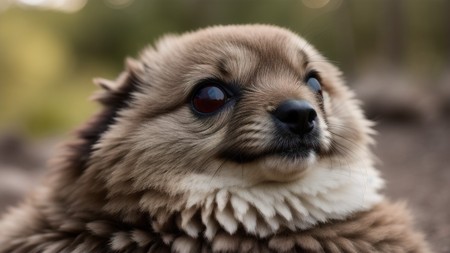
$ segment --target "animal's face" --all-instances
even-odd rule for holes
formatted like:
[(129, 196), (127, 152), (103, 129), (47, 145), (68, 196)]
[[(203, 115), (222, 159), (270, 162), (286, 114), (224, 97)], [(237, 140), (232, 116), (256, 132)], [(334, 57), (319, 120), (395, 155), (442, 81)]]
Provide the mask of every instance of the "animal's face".
[(100, 174), (112, 191), (126, 191), (133, 192), (156, 189), (175, 194), (182, 193), (197, 188), (214, 190), (231, 186), (249, 186), (268, 181), (286, 182), (300, 178), (306, 172), (321, 164), (334, 162), (345, 163), (357, 157), (361, 150), (365, 151), (369, 141), (367, 124), (349, 92), (340, 79), (340, 72), (305, 41), (292, 33), (283, 29), (266, 26), (232, 26), (212, 28), (176, 37), (166, 37), (153, 48), (146, 50), (134, 67), (135, 84), (124, 82), (123, 86), (134, 85), (124, 107), (118, 113), (115, 120), (101, 136), (90, 161), (91, 166), (98, 168)]

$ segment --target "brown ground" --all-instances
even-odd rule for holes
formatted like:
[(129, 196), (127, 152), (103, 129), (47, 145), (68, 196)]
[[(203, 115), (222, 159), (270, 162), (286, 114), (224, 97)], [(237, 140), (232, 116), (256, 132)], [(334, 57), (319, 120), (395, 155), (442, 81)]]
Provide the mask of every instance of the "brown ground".
[[(380, 122), (376, 128), (379, 133), (376, 138), (378, 143), (374, 150), (380, 160), (378, 166), (387, 182), (386, 195), (395, 200), (406, 200), (417, 219), (417, 224), (425, 233), (436, 253), (450, 253), (450, 210), (450, 177), (450, 95), (436, 100), (437, 95), (426, 103), (419, 102), (419, 106), (411, 106), (419, 101), (415, 94), (407, 94), (406, 99), (402, 90), (398, 93), (401, 97), (378, 96), (376, 91), (371, 93), (370, 97), (364, 97), (364, 91), (359, 93), (366, 102), (369, 116)], [(9, 206), (14, 203), (30, 189), (38, 180), (42, 170), (36, 169), (44, 167), (44, 161), (52, 151), (47, 147), (55, 147), (54, 142), (32, 144), (25, 144), (17, 137), (4, 135), (0, 140), (0, 214)], [(381, 89), (383, 93), (387, 89)]]

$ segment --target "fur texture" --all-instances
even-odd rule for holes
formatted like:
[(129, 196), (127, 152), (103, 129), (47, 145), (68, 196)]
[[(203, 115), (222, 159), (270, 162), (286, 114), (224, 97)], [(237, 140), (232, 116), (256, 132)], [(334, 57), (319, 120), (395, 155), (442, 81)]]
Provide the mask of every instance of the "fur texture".
[(407, 252), (414, 253), (429, 252), (423, 241), (422, 235), (412, 231), (410, 217), (402, 205), (384, 202), (375, 206), (371, 210), (349, 216), (345, 221), (336, 221), (324, 223), (309, 229), (294, 231), (286, 230), (264, 238), (255, 237), (240, 230), (232, 235), (223, 229), (219, 229), (214, 237), (209, 240), (201, 238), (195, 238), (183, 233), (174, 222), (166, 227), (164, 233), (152, 231), (145, 227), (150, 224), (141, 223), (140, 226), (118, 223), (114, 220), (91, 220), (87, 217), (81, 217), (63, 221), (59, 227), (42, 227), (43, 220), (34, 219), (30, 224), (30, 217), (39, 218), (35, 210), (22, 210), (22, 216), (16, 215), (10, 222), (10, 226), (3, 229), (13, 229), (27, 222), (28, 229), (39, 228), (42, 232), (30, 231), (21, 231), (23, 236), (11, 239), (1, 246), (2, 252), (14, 252), (18, 253), (33, 252), (55, 253), (60, 252), (225, 252), (302, 252), (353, 253), (357, 252), (374, 253), (402, 253)]
[[(104, 89), (94, 97), (104, 105), (104, 109), (79, 131), (75, 140), (65, 146), (64, 152), (56, 157), (45, 183), (21, 205), (6, 215), (0, 223), (0, 252), (222, 252), (429, 252), (420, 234), (415, 232), (402, 206), (385, 202), (379, 192), (383, 183), (373, 165), (369, 146), (372, 142), (370, 122), (365, 119), (353, 94), (343, 83), (340, 72), (304, 40), (286, 30), (269, 25), (214, 27), (178, 36), (167, 36), (158, 42), (155, 47), (144, 50), (139, 60), (127, 60), (127, 69), (114, 82), (99, 78), (93, 81)], [(273, 112), (286, 100), (308, 101), (317, 114), (314, 132), (299, 135), (284, 131)], [(230, 92), (226, 104), (212, 114), (199, 113), (191, 102), (193, 97), (204, 85), (217, 85)], [(315, 77), (323, 88), (319, 93), (307, 85), (310, 76)]]

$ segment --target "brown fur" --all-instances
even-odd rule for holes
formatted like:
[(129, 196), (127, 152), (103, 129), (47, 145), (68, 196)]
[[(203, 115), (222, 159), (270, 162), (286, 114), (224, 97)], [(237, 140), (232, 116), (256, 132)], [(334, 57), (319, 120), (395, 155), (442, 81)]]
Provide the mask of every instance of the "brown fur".
[[(266, 252), (429, 252), (421, 236), (413, 230), (403, 207), (378, 200), (381, 182), (372, 166), (370, 124), (364, 117), (352, 93), (343, 83), (340, 72), (305, 41), (286, 30), (270, 26), (229, 26), (211, 28), (179, 36), (167, 36), (154, 47), (145, 50), (138, 61), (128, 60), (126, 71), (115, 81), (94, 80), (104, 91), (95, 96), (104, 106), (104, 110), (79, 131), (75, 140), (55, 159), (46, 181), (27, 201), (4, 217), (0, 223), (0, 253), (17, 252)], [(311, 103), (318, 113), (320, 135), (314, 147), (305, 158), (292, 160), (267, 152), (282, 145), (296, 148), (291, 140), (280, 141), (271, 117), (274, 108), (286, 99), (302, 99)], [(197, 83), (211, 78), (218, 79), (239, 90), (239, 97), (213, 117), (197, 116), (190, 107), (189, 98)], [(325, 94), (323, 101), (305, 85), (305, 78), (310, 70), (318, 73)], [(365, 184), (368, 189), (361, 199), (353, 199), (355, 190), (345, 186), (362, 175), (374, 180)], [(345, 190), (346, 202), (352, 209), (339, 208), (340, 192)], [(322, 176), (321, 181), (331, 182), (316, 189), (321, 182), (310, 182), (315, 172)]]
[[(53, 227), (33, 209), (23, 210), (22, 216), (17, 215), (10, 217), (12, 226), (25, 225), (18, 231), (22, 236), (10, 238), (0, 246), (1, 252), (13, 252), (17, 253), (34, 252), (54, 253), (59, 252), (174, 252), (176, 248), (181, 248), (183, 252), (303, 252), (352, 253), (356, 252), (373, 253), (417, 253), (430, 252), (424, 242), (421, 234), (413, 231), (409, 215), (402, 205), (383, 202), (369, 211), (360, 213), (350, 217), (345, 221), (339, 221), (322, 224), (313, 228), (298, 232), (287, 231), (262, 239), (256, 238), (240, 231), (233, 236), (222, 230), (209, 242), (202, 239), (192, 238), (180, 232), (175, 224), (168, 224), (164, 233), (157, 233), (147, 228), (146, 223), (136, 224), (117, 223), (114, 219), (110, 220), (105, 217), (99, 221), (88, 216), (65, 220), (59, 220), (60, 224)], [(52, 210), (55, 220), (61, 210)], [(30, 221), (30, 217), (37, 218)]]

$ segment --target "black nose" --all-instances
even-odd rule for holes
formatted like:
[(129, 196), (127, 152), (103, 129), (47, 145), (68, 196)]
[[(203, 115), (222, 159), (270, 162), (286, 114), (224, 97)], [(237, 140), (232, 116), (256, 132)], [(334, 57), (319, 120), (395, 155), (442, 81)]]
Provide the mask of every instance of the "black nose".
[(310, 132), (314, 129), (316, 122), (317, 114), (313, 107), (307, 102), (303, 100), (287, 100), (280, 104), (273, 113), (275, 117), (285, 125), (287, 126), (290, 131), (296, 134), (306, 134)]

